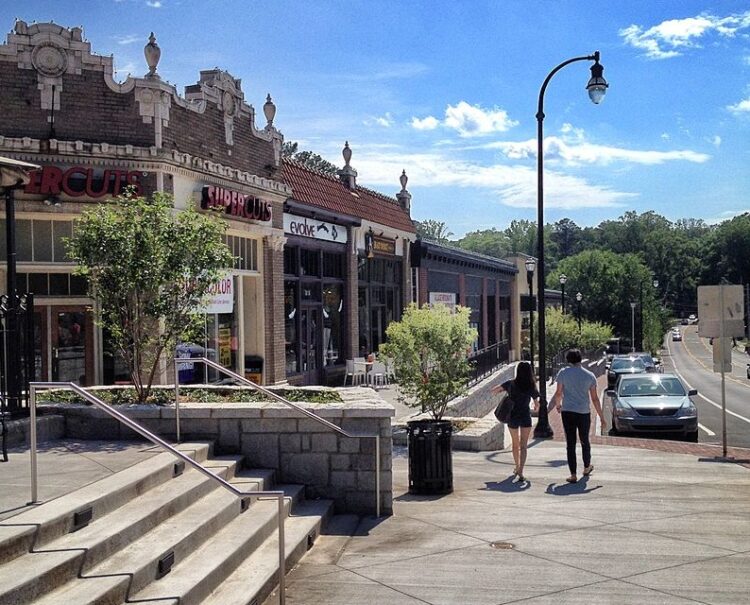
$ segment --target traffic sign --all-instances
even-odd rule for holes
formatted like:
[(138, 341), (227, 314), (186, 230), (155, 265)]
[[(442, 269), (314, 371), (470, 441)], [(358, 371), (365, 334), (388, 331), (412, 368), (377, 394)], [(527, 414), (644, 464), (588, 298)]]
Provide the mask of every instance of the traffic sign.
[(745, 332), (744, 319), (744, 293), (741, 285), (722, 285), (713, 286), (698, 286), (698, 313), (699, 321), (698, 332), (699, 336), (717, 338), (722, 337), (743, 337)]

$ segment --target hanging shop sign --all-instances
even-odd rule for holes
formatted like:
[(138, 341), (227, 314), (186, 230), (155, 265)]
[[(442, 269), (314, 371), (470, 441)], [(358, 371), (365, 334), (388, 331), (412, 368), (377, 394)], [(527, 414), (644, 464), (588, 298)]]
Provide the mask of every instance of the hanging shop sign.
[(272, 218), (272, 205), (270, 201), (261, 199), (251, 195), (247, 195), (240, 192), (215, 186), (204, 186), (202, 190), (201, 208), (205, 210), (214, 209), (223, 209), (223, 213), (232, 217), (252, 222), (270, 223)]
[(395, 239), (388, 238), (381, 235), (375, 235), (371, 229), (364, 234), (365, 253), (368, 258), (372, 258), (375, 253), (390, 255), (396, 255), (396, 243)]
[(149, 173), (116, 169), (105, 169), (77, 166), (66, 168), (55, 166), (44, 166), (42, 169), (30, 171), (30, 179), (24, 190), (27, 194), (56, 195), (64, 194), (71, 197), (80, 197), (99, 198), (107, 196), (117, 196), (124, 192), (127, 187), (133, 187), (136, 194), (141, 196), (142, 192), (141, 179)]
[(346, 227), (327, 222), (286, 213), (283, 215), (284, 221), (284, 232), (288, 234), (313, 239), (322, 240), (340, 243), (347, 243), (348, 236)]
[(211, 286), (208, 293), (209, 297), (207, 303), (202, 311), (207, 314), (218, 314), (233, 313), (234, 307), (234, 281), (232, 276), (227, 276), (220, 279)]

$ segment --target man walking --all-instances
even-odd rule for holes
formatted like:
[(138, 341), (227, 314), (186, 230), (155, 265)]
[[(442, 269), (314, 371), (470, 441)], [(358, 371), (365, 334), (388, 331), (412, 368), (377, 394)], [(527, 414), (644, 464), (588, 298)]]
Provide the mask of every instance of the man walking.
[(561, 412), (567, 447), (567, 460), (571, 475), (565, 480), (570, 483), (577, 482), (576, 437), (580, 439), (584, 466), (583, 475), (587, 476), (595, 469), (591, 463), (591, 451), (589, 434), (591, 423), (590, 409), (592, 404), (601, 421), (602, 429), (607, 428), (597, 390), (596, 378), (592, 372), (581, 367), (582, 356), (579, 349), (570, 349), (566, 355), (566, 361), (570, 366), (561, 370), (556, 378), (557, 388), (550, 402), (550, 407), (554, 406), (557, 411)]

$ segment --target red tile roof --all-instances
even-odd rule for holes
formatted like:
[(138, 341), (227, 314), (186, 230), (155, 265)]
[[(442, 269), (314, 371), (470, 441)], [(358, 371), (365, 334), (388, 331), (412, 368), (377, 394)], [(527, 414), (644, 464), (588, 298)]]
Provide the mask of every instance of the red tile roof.
[(292, 189), (292, 199), (296, 201), (334, 213), (359, 218), (379, 224), (411, 233), (416, 232), (408, 211), (401, 207), (396, 199), (357, 185), (355, 192), (349, 189), (335, 176), (308, 168), (296, 161), (284, 158), (282, 164), (282, 178)]

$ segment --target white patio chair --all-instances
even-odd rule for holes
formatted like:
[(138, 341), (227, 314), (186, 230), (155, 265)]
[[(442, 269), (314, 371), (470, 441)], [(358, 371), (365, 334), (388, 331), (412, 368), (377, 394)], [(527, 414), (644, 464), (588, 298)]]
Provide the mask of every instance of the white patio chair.
[(351, 380), (349, 385), (354, 386), (355, 384), (360, 385), (366, 380), (366, 374), (363, 366), (358, 365), (354, 360), (346, 360), (346, 369), (344, 385), (345, 387), (347, 383), (347, 379)]
[(385, 364), (381, 362), (374, 362), (368, 375), (367, 378), (369, 385), (374, 388), (378, 386), (382, 387), (388, 384), (387, 369)]

